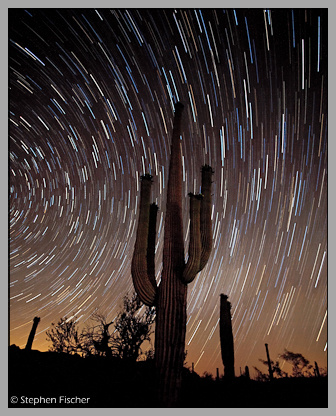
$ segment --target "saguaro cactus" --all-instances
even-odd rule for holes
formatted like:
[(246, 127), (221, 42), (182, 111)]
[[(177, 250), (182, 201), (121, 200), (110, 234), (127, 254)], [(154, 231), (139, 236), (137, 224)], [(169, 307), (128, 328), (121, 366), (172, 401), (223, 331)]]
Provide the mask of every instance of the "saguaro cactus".
[(32, 346), (36, 331), (38, 325), (40, 321), (40, 318), (38, 317), (34, 317), (33, 322), (33, 324), (29, 335), (25, 349), (26, 350), (31, 350)]
[(273, 372), (272, 361), (271, 363), (269, 352), (268, 345), (269, 344), (265, 343), (266, 352), (268, 365), (269, 371), (269, 378), (271, 382), (273, 379)]
[(213, 169), (207, 165), (202, 167), (202, 182), (200, 195), (189, 194), (190, 198), (190, 237), (188, 259), (185, 264), (184, 249), (182, 207), (182, 165), (180, 145), (181, 125), (183, 104), (176, 102), (171, 148), (171, 155), (169, 171), (165, 220), (163, 256), (163, 265), (160, 285), (158, 287), (155, 278), (154, 264), (156, 229), (156, 216), (158, 207), (154, 204), (150, 204), (150, 192), (152, 181), (152, 176), (148, 174), (142, 176), (138, 227), (132, 263), (132, 276), (135, 289), (142, 302), (149, 306), (156, 305), (155, 356), (155, 360), (158, 378), (158, 398), (160, 402), (168, 406), (176, 403), (181, 382), (182, 371), (185, 352), (187, 284), (193, 281), (196, 276), (205, 266), (209, 258), (212, 246), (211, 211), (211, 188)]
[(234, 343), (232, 330), (231, 313), (231, 305), (228, 300), (228, 296), (224, 294), (220, 294), (220, 337), (221, 351), (222, 359), (224, 367), (224, 375), (225, 379), (232, 379), (235, 377), (234, 364)]

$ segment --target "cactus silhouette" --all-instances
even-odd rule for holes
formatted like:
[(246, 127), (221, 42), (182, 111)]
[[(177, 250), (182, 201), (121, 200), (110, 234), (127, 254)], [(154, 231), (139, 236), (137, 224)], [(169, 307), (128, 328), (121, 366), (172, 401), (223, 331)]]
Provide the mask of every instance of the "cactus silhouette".
[(182, 103), (176, 103), (172, 136), (164, 232), (163, 263), (160, 286), (156, 285), (154, 265), (155, 259), (156, 221), (158, 207), (154, 204), (150, 204), (150, 196), (152, 180), (152, 175), (146, 174), (141, 177), (141, 187), (139, 217), (136, 239), (132, 263), (132, 276), (135, 289), (142, 302), (149, 306), (156, 305), (155, 354), (155, 361), (158, 380), (158, 400), (165, 405), (170, 406), (177, 402), (180, 387), (185, 351), (187, 286), (205, 266), (210, 256), (212, 245), (211, 212), (211, 187), (213, 170), (209, 165), (202, 166), (202, 179), (201, 190), (202, 194), (198, 195), (190, 194), (190, 235), (188, 259), (185, 264), (183, 229), (182, 206), (182, 164), (180, 144), (182, 113), (184, 107)]
[(316, 377), (320, 377), (320, 374), (318, 365), (316, 361), (314, 362), (315, 364), (314, 369), (314, 373)]
[(224, 294), (220, 294), (220, 339), (221, 351), (222, 359), (224, 367), (224, 375), (225, 379), (232, 379), (235, 377), (234, 364), (234, 343), (232, 330), (231, 313), (231, 303), (227, 300), (228, 296)]
[(35, 335), (37, 327), (40, 321), (40, 318), (38, 317), (34, 317), (33, 322), (33, 324), (29, 335), (25, 349), (30, 351), (32, 347), (33, 342)]
[(219, 375), (219, 368), (216, 368), (216, 381), (219, 381), (220, 380)]
[(271, 363), (269, 352), (268, 345), (269, 344), (265, 343), (266, 352), (268, 365), (269, 371), (269, 378), (271, 382), (273, 379), (273, 372), (272, 361)]

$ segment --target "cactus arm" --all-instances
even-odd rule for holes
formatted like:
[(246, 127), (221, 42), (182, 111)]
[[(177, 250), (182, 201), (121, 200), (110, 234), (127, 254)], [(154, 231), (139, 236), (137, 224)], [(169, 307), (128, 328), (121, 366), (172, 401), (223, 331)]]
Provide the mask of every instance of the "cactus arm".
[(154, 275), (154, 280), (148, 276), (148, 260), (147, 262), (148, 247), (150, 216), (150, 190), (152, 182), (152, 176), (147, 174), (141, 177), (141, 188), (140, 199), (139, 218), (136, 239), (132, 261), (131, 271), (134, 287), (141, 301), (148, 306), (153, 306), (155, 303), (157, 289)]
[(210, 166), (206, 165), (202, 167), (202, 194), (198, 196), (190, 194), (190, 231), (189, 254), (188, 260), (183, 272), (182, 281), (187, 284), (193, 281), (197, 274), (199, 272), (204, 268), (209, 258), (211, 252), (212, 246), (211, 208), (211, 189), (213, 170)]
[(189, 253), (188, 251), (189, 256), (182, 275), (182, 281), (187, 284), (193, 281), (200, 269), (201, 250), (202, 248), (201, 243), (200, 220), (200, 214), (202, 195), (195, 195), (189, 192), (190, 200), (190, 230)]
[(205, 266), (210, 256), (212, 248), (212, 237), (211, 214), (211, 192), (213, 169), (208, 165), (202, 166), (202, 179), (201, 192), (204, 197), (201, 202), (200, 224), (201, 230), (201, 243), (202, 247), (199, 271), (201, 271)]

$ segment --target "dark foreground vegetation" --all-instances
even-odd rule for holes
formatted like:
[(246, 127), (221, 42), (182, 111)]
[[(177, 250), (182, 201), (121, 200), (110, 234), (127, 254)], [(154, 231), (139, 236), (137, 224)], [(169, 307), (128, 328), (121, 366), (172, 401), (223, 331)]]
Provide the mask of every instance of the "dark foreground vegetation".
[[(84, 358), (79, 356), (53, 352), (26, 351), (12, 345), (9, 349), (9, 407), (76, 407), (107, 408), (144, 408), (163, 407), (154, 400), (156, 385), (153, 360), (130, 362), (113, 357), (109, 358), (96, 356)], [(271, 382), (265, 382), (250, 380), (245, 377), (239, 377), (230, 382), (223, 380), (215, 380), (208, 376), (202, 377), (184, 368), (181, 397), (176, 407), (195, 408), (294, 408), (328, 408), (328, 386), (327, 377), (293, 377), (275, 379)]]

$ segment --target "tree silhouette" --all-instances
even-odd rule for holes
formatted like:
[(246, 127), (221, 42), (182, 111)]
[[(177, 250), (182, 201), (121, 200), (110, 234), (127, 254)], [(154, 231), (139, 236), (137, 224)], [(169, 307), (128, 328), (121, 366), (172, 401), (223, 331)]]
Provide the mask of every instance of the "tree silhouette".
[(313, 367), (309, 362), (302, 354), (289, 351), (285, 349), (284, 353), (280, 355), (280, 357), (291, 364), (292, 364), (292, 376), (295, 377), (312, 376), (312, 375), (311, 371)]
[[(103, 314), (96, 312), (92, 314), (91, 319), (94, 322), (92, 326), (88, 325), (79, 333), (76, 320), (74, 319), (61, 318), (57, 324), (52, 323), (52, 328), (47, 331), (47, 340), (51, 341), (52, 345), (49, 350), (61, 353), (72, 354), (77, 353), (85, 357), (95, 355), (95, 356), (116, 357), (136, 361), (142, 353), (141, 346), (144, 341), (150, 341), (151, 328), (155, 318), (155, 308), (145, 307), (143, 312), (141, 312), (143, 305), (137, 295), (133, 293), (132, 297), (125, 296), (123, 302), (123, 309), (117, 316), (115, 320), (114, 331), (109, 331), (113, 321), (109, 322)], [(144, 355), (149, 359), (153, 357), (153, 351), (151, 350)]]
[(205, 371), (202, 376), (202, 379), (209, 381), (214, 381), (213, 375), (210, 372), (206, 371)]
[[(322, 372), (323, 376), (327, 376), (327, 370), (323, 369), (316, 370), (317, 365), (315, 361), (315, 368), (310, 364), (309, 360), (304, 357), (301, 353), (296, 353), (289, 351), (285, 349), (283, 354), (279, 355), (279, 357), (287, 362), (292, 365), (292, 372), (291, 377), (308, 377), (319, 376)], [(267, 366), (271, 365), (272, 373), (278, 377), (276, 378), (288, 377), (288, 373), (282, 370), (278, 361), (269, 360), (271, 361), (260, 359), (258, 360)], [(269, 380), (269, 375), (265, 374), (256, 367), (253, 368), (257, 371), (257, 375), (256, 379), (259, 381), (265, 381)]]
[(60, 353), (74, 354), (81, 351), (80, 338), (77, 327), (77, 323), (75, 319), (68, 319), (65, 317), (60, 319), (57, 324), (52, 323), (51, 329), (46, 332), (47, 340), (51, 342), (52, 346), (48, 350)]
[(96, 355), (110, 357), (112, 356), (111, 340), (112, 336), (110, 333), (109, 329), (113, 322), (114, 321), (108, 322), (105, 316), (101, 313), (95, 312), (91, 318), (97, 324), (91, 327), (87, 326), (87, 327), (83, 329), (81, 336), (81, 347), (84, 355)]
[[(272, 374), (278, 378), (287, 377), (288, 375), (288, 373), (287, 373), (280, 368), (280, 364), (279, 361), (275, 361), (275, 362), (272, 360), (268, 361), (268, 360), (259, 359), (259, 361), (263, 363), (265, 366), (269, 367), (269, 365), (271, 366)], [(263, 382), (264, 377), (261, 377), (259, 373), (258, 372), (258, 376)], [(266, 378), (264, 378), (268, 380), (270, 379), (269, 375), (265, 375)], [(255, 367), (254, 367), (257, 372), (261, 371), (259, 370)]]
[[(151, 328), (155, 318), (155, 308), (151, 307), (145, 307), (143, 313), (139, 313), (143, 305), (136, 293), (133, 293), (132, 297), (125, 296), (123, 302), (123, 311), (119, 313), (115, 321), (115, 331), (111, 338), (111, 342), (113, 354), (114, 355), (126, 360), (136, 361), (142, 353), (141, 346), (144, 341), (149, 341), (152, 333)], [(147, 353), (149, 358), (152, 356), (152, 353)]]
[(254, 378), (258, 381), (265, 382), (269, 380), (269, 375), (266, 374), (261, 371), (261, 370), (254, 366), (253, 368), (254, 368), (257, 373), (257, 376)]

